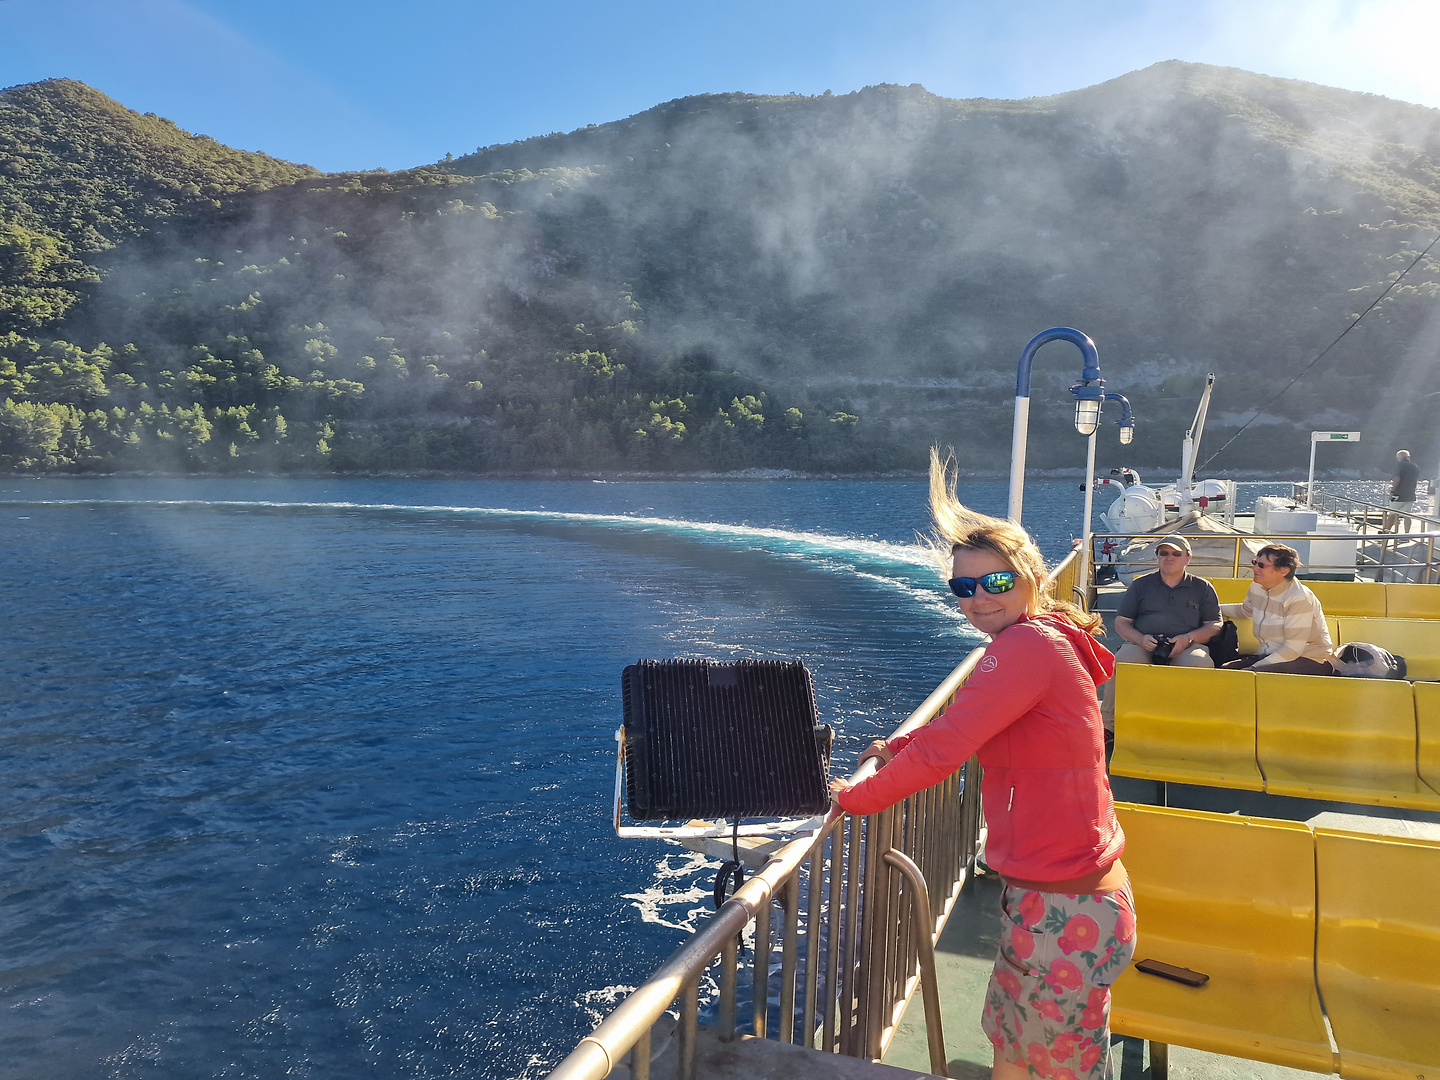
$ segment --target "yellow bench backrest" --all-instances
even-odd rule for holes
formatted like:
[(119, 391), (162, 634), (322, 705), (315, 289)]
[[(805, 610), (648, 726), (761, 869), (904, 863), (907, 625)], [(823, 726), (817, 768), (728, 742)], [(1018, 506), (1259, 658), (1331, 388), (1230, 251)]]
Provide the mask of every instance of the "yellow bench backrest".
[(1412, 686), (1408, 682), (1256, 673), (1257, 756), (1267, 793), (1383, 805), (1440, 807), (1440, 803), (1421, 781), (1417, 772), (1415, 704)]
[(1332, 639), (1337, 646), (1349, 642), (1368, 642), (1405, 657), (1407, 665), (1407, 678), (1413, 680), (1440, 680), (1440, 622), (1391, 618), (1377, 619), (1339, 618)]
[(1418, 770), (1421, 780), (1440, 795), (1440, 683), (1415, 683), (1414, 688), (1418, 741)]
[(1112, 1024), (1116, 1031), (1216, 1052), (1242, 1055), (1302, 1069), (1331, 1072), (1334, 1065), (1314, 981), (1314, 841), (1304, 824), (1121, 803), (1116, 810), (1127, 840), (1124, 858), (1135, 894), (1139, 945), (1136, 959), (1152, 958), (1209, 974), (1211, 982), (1200, 991), (1129, 969), (1115, 985)]
[(1117, 802), (1117, 816), (1126, 835), (1125, 865), (1132, 880), (1142, 931), (1192, 939), (1234, 951), (1283, 962), (1311, 963), (1314, 930), (1313, 845), (1310, 831), (1303, 823)]
[(1301, 579), (1303, 583), (1314, 593), (1327, 617), (1353, 617), (1382, 618), (1387, 616), (1387, 586), (1381, 583), (1359, 581), (1349, 582)]
[(1392, 618), (1440, 620), (1440, 585), (1408, 584), (1401, 583), (1391, 584), (1384, 585), (1386, 592), (1386, 616)]
[(1316, 972), (1339, 1052), (1342, 1077), (1440, 1079), (1440, 895), (1440, 843), (1412, 838), (1378, 837), (1317, 827), (1315, 833), (1318, 910)]
[[(1327, 617), (1352, 617), (1383, 618), (1394, 613), (1387, 610), (1390, 589), (1396, 587), (1374, 582), (1357, 581), (1351, 582), (1301, 579), (1303, 583), (1316, 595)], [(1221, 604), (1242, 602), (1253, 579), (1247, 578), (1211, 578)], [(1440, 598), (1436, 599), (1437, 610), (1433, 618), (1440, 618)]]
[(1208, 579), (1215, 588), (1220, 603), (1241, 603), (1252, 581), (1248, 578), (1214, 578)]
[(1166, 781), (1208, 784), (1257, 791), (1263, 790), (1264, 781), (1255, 761), (1255, 676), (1249, 672), (1120, 663), (1115, 674), (1115, 748), (1110, 767), (1112, 773)]

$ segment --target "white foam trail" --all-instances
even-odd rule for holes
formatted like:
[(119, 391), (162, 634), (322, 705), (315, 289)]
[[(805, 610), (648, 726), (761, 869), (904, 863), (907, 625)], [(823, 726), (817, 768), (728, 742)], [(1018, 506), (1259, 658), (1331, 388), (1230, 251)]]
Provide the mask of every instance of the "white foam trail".
[(816, 562), (838, 572), (849, 573), (904, 594), (905, 598), (966, 629), (969, 625), (944, 592), (931, 586), (937, 579), (932, 555), (917, 543), (905, 545), (885, 541), (756, 526), (634, 515), (447, 505), (261, 500), (16, 500), (9, 505), (48, 507), (79, 506), (285, 510), (415, 513), (541, 521), (640, 531), (662, 531), (699, 540), (764, 551), (775, 556)]
[(227, 509), (294, 509), (415, 512), (571, 522), (627, 528), (658, 529), (737, 539), (765, 540), (782, 545), (802, 546), (812, 552), (817, 550), (864, 556), (881, 563), (932, 568), (932, 558), (918, 545), (906, 545), (858, 538), (763, 527), (656, 517), (543, 510), (522, 510), (494, 507), (337, 502), (206, 500), (84, 500), (15, 501), (12, 505), (45, 506), (109, 506), (188, 507)]
[[(655, 883), (642, 892), (622, 895), (639, 911), (642, 922), (657, 924), (687, 933), (694, 932), (698, 919), (709, 911), (708, 901), (712, 894), (695, 882), (696, 874), (719, 867), (719, 863), (699, 853), (675, 853), (681, 859), (680, 866), (671, 866), (669, 854), (656, 864)], [(677, 879), (690, 879), (690, 887), (675, 891), (668, 890), (665, 883)], [(661, 911), (661, 908), (684, 907), (678, 915)]]

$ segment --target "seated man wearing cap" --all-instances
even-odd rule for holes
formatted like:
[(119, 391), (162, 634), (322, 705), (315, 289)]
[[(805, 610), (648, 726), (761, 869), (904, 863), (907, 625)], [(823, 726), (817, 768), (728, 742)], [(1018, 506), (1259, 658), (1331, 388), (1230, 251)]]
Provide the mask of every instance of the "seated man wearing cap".
[[(1114, 622), (1115, 631), (1124, 643), (1116, 653), (1116, 662), (1144, 664), (1158, 662), (1152, 655), (1163, 635), (1172, 642), (1167, 662), (1177, 666), (1214, 667), (1205, 643), (1221, 630), (1222, 622), (1217, 592), (1208, 580), (1186, 573), (1191, 557), (1190, 543), (1183, 535), (1173, 534), (1160, 539), (1156, 547), (1159, 570), (1136, 578), (1121, 599)], [(1102, 712), (1107, 730), (1114, 730), (1114, 680), (1104, 686)]]

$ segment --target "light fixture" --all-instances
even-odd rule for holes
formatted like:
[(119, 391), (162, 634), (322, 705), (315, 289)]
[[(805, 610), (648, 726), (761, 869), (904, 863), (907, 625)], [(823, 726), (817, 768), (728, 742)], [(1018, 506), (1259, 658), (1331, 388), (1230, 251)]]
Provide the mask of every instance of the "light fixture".
[(1125, 396), (1114, 392), (1105, 392), (1104, 400), (1118, 402), (1122, 408), (1122, 414), (1117, 422), (1119, 429), (1119, 440), (1122, 445), (1129, 445), (1132, 441), (1134, 436), (1135, 420), (1129, 401)]
[(1071, 387), (1070, 391), (1076, 398), (1075, 418), (1074, 423), (1078, 433), (1087, 437), (1095, 434), (1100, 422), (1101, 408), (1104, 395), (1103, 381), (1092, 382), (1086, 381)]

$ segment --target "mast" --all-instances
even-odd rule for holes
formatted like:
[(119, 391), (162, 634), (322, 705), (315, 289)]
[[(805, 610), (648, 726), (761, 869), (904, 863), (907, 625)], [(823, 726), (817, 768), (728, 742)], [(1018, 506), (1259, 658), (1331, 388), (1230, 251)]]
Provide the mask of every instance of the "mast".
[(1215, 373), (1208, 373), (1202, 394), (1192, 426), (1186, 433), (1182, 445), (1182, 473), (1178, 484), (1180, 509), (1182, 514), (1187, 513), (1195, 506), (1191, 492), (1194, 471), (1215, 379)]

